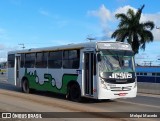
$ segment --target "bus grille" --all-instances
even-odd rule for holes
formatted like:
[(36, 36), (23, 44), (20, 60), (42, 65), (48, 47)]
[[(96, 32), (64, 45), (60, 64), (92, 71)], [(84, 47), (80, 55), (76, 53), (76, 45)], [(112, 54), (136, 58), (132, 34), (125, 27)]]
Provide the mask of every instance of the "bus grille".
[(109, 79), (105, 79), (105, 82), (112, 84), (125, 84), (134, 83), (135, 81), (134, 77), (133, 79), (121, 80), (117, 80)]
[(110, 87), (111, 91), (130, 91), (132, 87), (133, 86), (129, 86), (125, 87)]

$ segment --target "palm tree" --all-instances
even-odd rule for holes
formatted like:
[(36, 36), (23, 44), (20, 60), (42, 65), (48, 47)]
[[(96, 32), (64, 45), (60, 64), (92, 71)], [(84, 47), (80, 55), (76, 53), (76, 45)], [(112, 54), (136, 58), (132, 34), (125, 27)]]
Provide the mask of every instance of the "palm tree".
[(118, 26), (119, 28), (113, 33), (111, 37), (114, 38), (116, 38), (116, 41), (120, 41), (123, 42), (127, 41), (131, 45), (135, 55), (136, 54), (139, 52), (139, 48), (142, 48), (144, 51), (145, 49), (146, 42), (152, 42), (154, 38), (151, 31), (154, 27), (155, 26), (153, 22), (152, 21), (148, 21), (143, 23), (140, 23), (141, 14), (144, 7), (144, 4), (141, 8), (140, 7), (136, 13), (131, 9), (128, 9), (127, 14), (120, 13), (115, 15), (117, 19), (120, 19), (120, 22)]

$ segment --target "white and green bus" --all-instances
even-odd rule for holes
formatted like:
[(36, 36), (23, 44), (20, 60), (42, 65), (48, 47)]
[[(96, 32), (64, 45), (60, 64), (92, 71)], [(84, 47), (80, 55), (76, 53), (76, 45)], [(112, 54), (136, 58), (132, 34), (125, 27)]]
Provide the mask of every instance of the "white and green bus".
[(136, 97), (137, 91), (137, 83), (136, 78), (134, 58), (134, 54), (129, 44), (120, 42), (103, 42), (91, 42), (75, 44), (71, 44), (62, 46), (48, 47), (43, 48), (29, 49), (16, 51), (12, 51), (8, 52), (8, 82), (22, 88), (22, 92), (28, 93), (34, 90), (48, 91), (63, 94), (67, 97), (74, 101), (79, 101), (83, 97), (97, 99), (108, 99), (125, 98), (129, 98)]

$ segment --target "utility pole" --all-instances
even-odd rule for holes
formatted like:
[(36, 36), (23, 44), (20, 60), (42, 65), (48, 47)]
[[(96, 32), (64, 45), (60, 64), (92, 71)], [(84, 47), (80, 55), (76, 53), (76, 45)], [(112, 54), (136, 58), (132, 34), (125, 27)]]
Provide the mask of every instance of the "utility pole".
[(93, 40), (97, 40), (94, 38), (89, 37), (87, 39), (91, 42)]
[(21, 47), (24, 49), (25, 48), (24, 44), (18, 44), (23, 46)]
[(92, 33), (91, 35), (88, 35), (86, 39), (90, 41), (91, 42), (93, 40), (97, 40), (95, 39), (97, 38), (93, 37)]

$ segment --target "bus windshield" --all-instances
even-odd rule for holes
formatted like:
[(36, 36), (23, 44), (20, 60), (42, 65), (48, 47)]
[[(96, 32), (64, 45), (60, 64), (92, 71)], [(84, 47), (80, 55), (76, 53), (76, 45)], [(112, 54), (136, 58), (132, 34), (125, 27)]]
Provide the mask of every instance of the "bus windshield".
[(101, 59), (100, 64), (100, 73), (111, 72), (134, 72), (133, 63), (134, 63), (133, 61), (133, 57), (134, 55), (132, 51), (120, 50), (100, 50)]

